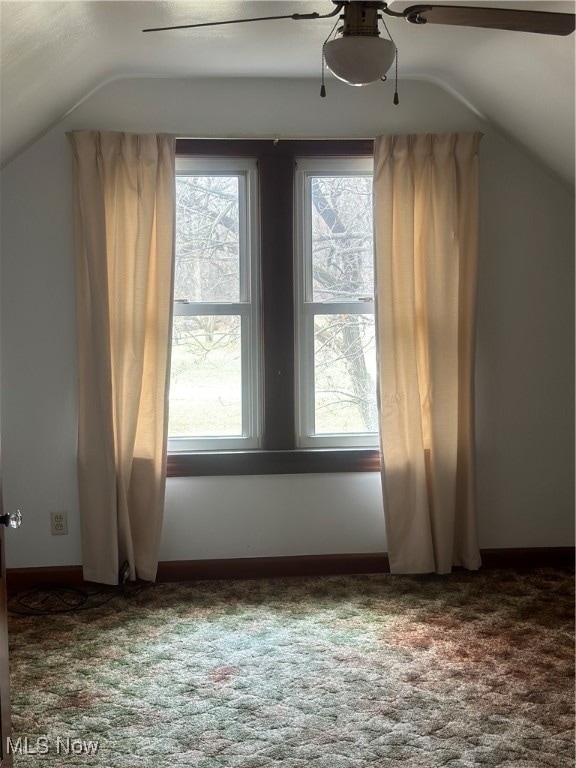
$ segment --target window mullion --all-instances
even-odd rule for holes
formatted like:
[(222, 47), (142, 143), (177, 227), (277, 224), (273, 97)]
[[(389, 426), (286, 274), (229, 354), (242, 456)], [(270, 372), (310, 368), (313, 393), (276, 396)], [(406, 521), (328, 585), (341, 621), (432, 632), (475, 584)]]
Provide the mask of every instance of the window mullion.
[(293, 266), (293, 179), (294, 159), (288, 155), (276, 155), (266, 153), (259, 158), (261, 242), (262, 307), (263, 326), (263, 390), (264, 394), (263, 415), (263, 448), (267, 450), (287, 450), (295, 447), (294, 344)]

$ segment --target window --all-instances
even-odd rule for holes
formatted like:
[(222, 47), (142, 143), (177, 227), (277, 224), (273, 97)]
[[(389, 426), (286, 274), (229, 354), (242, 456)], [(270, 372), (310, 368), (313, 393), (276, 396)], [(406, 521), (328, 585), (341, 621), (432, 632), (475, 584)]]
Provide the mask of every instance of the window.
[(177, 208), (174, 321), (170, 400), (168, 475), (195, 475), (292, 473), (379, 470), (378, 436), (376, 414), (371, 202), (372, 141), (251, 141), (179, 140), (177, 146)]
[(305, 447), (375, 446), (379, 442), (376, 399), (376, 356), (374, 322), (374, 290), (372, 200), (372, 161), (343, 159), (325, 160), (298, 158), (296, 166), (296, 301), (298, 388), (298, 445)]
[(169, 431), (168, 451), (177, 451), (247, 449), (259, 447), (259, 412), (260, 390), (258, 379), (259, 361), (257, 223), (256, 167), (253, 161), (229, 159), (194, 160), (179, 157), (176, 168), (176, 221), (173, 334), (170, 388)]

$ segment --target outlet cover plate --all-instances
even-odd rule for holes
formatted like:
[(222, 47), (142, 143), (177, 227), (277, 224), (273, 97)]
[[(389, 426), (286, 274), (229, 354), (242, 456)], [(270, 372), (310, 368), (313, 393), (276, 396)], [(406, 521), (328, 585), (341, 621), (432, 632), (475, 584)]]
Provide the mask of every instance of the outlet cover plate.
[(65, 511), (53, 511), (50, 513), (51, 519), (51, 531), (52, 535), (68, 535), (67, 514)]

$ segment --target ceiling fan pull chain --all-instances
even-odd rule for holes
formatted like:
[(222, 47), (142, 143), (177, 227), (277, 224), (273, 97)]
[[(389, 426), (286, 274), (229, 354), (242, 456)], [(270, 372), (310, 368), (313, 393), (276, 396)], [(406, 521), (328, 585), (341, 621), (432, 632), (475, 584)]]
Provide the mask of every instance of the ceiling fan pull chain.
[(390, 40), (393, 44), (395, 49), (395, 90), (393, 100), (394, 105), (399, 105), (398, 86), (398, 48), (395, 43), (391, 35), (385, 20), (382, 16), (379, 16), (380, 21), (381, 20)]
[(325, 46), (332, 36), (340, 19), (338, 17), (322, 46), (321, 71), (321, 84), (320, 95), (322, 98), (326, 97), (325, 78)]
[(396, 47), (395, 58), (395, 90), (393, 100), (394, 105), (399, 105), (398, 86), (398, 50)]

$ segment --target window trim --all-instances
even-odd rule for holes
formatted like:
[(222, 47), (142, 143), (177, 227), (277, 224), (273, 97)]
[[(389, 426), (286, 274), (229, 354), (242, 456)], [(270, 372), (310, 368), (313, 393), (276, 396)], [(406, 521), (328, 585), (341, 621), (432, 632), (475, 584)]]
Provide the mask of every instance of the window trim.
[(167, 470), (167, 477), (290, 474), (307, 474), (371, 472), (379, 472), (381, 468), (380, 450), (373, 448), (320, 449), (312, 448), (272, 451), (233, 451), (182, 453), (172, 453), (168, 455)]
[(374, 141), (370, 139), (265, 140), (257, 139), (177, 139), (176, 149), (177, 157), (249, 157), (258, 160), (260, 207), (261, 355), (261, 380), (263, 396), (262, 419), (262, 441), (260, 450), (214, 451), (196, 451), (192, 453), (168, 453), (167, 472), (169, 477), (195, 476), (250, 475), (380, 471), (380, 453), (378, 448), (296, 448), (293, 278), (294, 274), (293, 244), (294, 178), (294, 164), (297, 157), (372, 157)]

